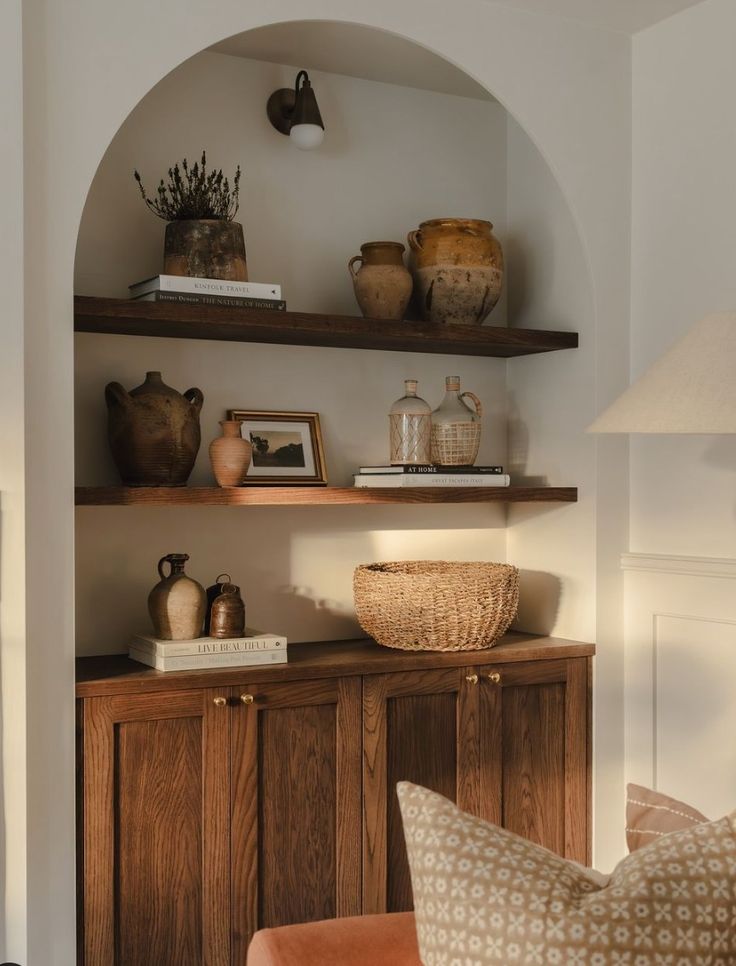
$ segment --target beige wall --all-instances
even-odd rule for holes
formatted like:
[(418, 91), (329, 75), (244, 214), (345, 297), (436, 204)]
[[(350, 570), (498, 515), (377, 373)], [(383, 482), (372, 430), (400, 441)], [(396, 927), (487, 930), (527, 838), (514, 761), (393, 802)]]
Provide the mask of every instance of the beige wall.
[[(28, 931), (27, 962), (67, 966), (74, 958), (74, 846), (73, 593), (69, 563), (73, 555), (72, 456), (73, 355), (72, 310), (74, 248), (84, 202), (96, 168), (116, 131), (140, 99), (176, 65), (222, 37), (281, 18), (344, 19), (404, 35), (459, 64), (500, 98), (537, 145), (558, 181), (580, 232), (592, 281), (597, 396), (610, 399), (625, 380), (626, 333), (619, 353), (611, 352), (609, 342), (628, 309), (628, 259), (630, 124), (630, 41), (624, 36), (477, 0), (447, 6), (433, 0), (408, 0), (400, 5), (384, 0), (308, 0), (257, 0), (245, 6), (238, 0), (220, 0), (216, 6), (163, 0), (155, 7), (140, 0), (115, 5), (94, 0), (25, 0), (24, 95), (27, 182), (32, 186), (25, 194), (28, 239), (26, 327), (28, 367), (26, 385), (28, 539), (26, 545), (30, 573), (47, 591), (43, 608), (28, 609), (27, 682), (19, 681), (28, 729), (27, 915), (17, 928)], [(598, 779), (598, 850), (603, 864), (613, 851), (609, 833), (620, 821), (622, 774), (615, 742), (606, 749), (608, 772)], [(617, 599), (618, 585), (609, 563), (617, 551), (616, 536), (600, 524), (602, 514), (597, 503), (595, 559), (591, 559), (589, 592), (596, 595), (599, 615)], [(610, 454), (600, 449), (596, 455), (596, 501), (603, 493), (600, 480), (614, 479)], [(615, 519), (624, 499), (614, 486), (604, 515)], [(607, 675), (615, 685), (624, 667), (613, 652)], [(608, 723), (613, 738), (622, 733), (621, 711), (615, 709)], [(616, 637), (616, 620), (611, 618), (607, 633)]]
[[(733, 581), (736, 558), (736, 449), (732, 436), (635, 436), (631, 449), (631, 555), (625, 558), (627, 629), (627, 775), (632, 781), (651, 781), (716, 816), (733, 807), (736, 796), (736, 775), (732, 737), (736, 723), (732, 689), (722, 683), (733, 681), (736, 615)], [(732, 121), (736, 68), (732, 49), (736, 26), (736, 9), (730, 0), (709, 0), (634, 38), (632, 302), (632, 377), (637, 376), (704, 315), (736, 306), (733, 229), (736, 218), (736, 195), (732, 159), (736, 150), (736, 128)]]
[(9, 951), (22, 962), (25, 955), (26, 853), (26, 731), (24, 722), (26, 669), (25, 582), (25, 520), (23, 330), (23, 128), (22, 105), (21, 0), (7, 2), (0, 13), (0, 180), (6, 187), (0, 236), (0, 283), (3, 293), (3, 307), (0, 322), (0, 505), (0, 748), (0, 779), (2, 786), (0, 805), (0, 959)]
[[(311, 71), (311, 77), (329, 130), (322, 150), (301, 153), (271, 127), (264, 113), (270, 91), (293, 82), (294, 68), (204, 52), (166, 77), (126, 120), (97, 171), (81, 223), (75, 270), (77, 293), (127, 296), (127, 284), (160, 271), (164, 223), (147, 212), (130, 173), (137, 166), (150, 184), (177, 158), (194, 156), (206, 145), (211, 161), (231, 172), (239, 162), (243, 168), (242, 210), (251, 279), (280, 281), (290, 309), (355, 314), (357, 310), (346, 263), (365, 239), (400, 239), (423, 218), (449, 212), (492, 218), (503, 241), (506, 210), (506, 112), (500, 104)], [(352, 572), (356, 564), (377, 559), (422, 557), (505, 560), (506, 552), (503, 508), (303, 508), (292, 510), (186, 509), (171, 511), (89, 509), (77, 511), (77, 649), (80, 654), (124, 651), (131, 634), (148, 626), (146, 596), (156, 578), (155, 563), (164, 553), (180, 550), (191, 554), (190, 572), (207, 585), (225, 569), (243, 586), (251, 625), (283, 632), (293, 641), (338, 639), (360, 635), (352, 607)], [(166, 380), (181, 391), (196, 383), (204, 392), (203, 442), (191, 482), (208, 483), (212, 477), (206, 449), (228, 407), (320, 411), (331, 484), (348, 485), (358, 465), (388, 461), (387, 411), (409, 377), (418, 377), (421, 391), (434, 407), (443, 396), (445, 374), (460, 374), (464, 386), (482, 396), (486, 414), (480, 460), (503, 464), (506, 456), (505, 362), (498, 360), (362, 351), (81, 335), (76, 337), (76, 479), (81, 483), (106, 483), (118, 480), (106, 443), (105, 383), (114, 379), (132, 389), (149, 369), (161, 369)], [(493, 318), (504, 318), (501, 303)]]

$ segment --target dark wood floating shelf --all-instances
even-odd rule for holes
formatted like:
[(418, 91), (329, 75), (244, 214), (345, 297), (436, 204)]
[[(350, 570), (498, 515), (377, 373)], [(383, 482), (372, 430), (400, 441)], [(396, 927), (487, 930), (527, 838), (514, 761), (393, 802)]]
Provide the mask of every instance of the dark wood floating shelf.
[(137, 301), (77, 296), (75, 300), (75, 331), (108, 334), (332, 347), (500, 357), (511, 357), (577, 347), (578, 335), (574, 332), (537, 330), (487, 326), (448, 326), (409, 321), (391, 322), (357, 317), (260, 310), (244, 310), (213, 306)]
[(157, 487), (135, 488), (120, 486), (102, 487), (76, 487), (76, 502), (77, 506), (274, 506), (398, 504), (425, 504), (527, 502), (561, 502), (572, 503), (577, 501), (577, 488), (528, 486), (466, 488), (462, 487), (364, 488), (344, 487), (253, 487), (233, 488), (205, 487)]

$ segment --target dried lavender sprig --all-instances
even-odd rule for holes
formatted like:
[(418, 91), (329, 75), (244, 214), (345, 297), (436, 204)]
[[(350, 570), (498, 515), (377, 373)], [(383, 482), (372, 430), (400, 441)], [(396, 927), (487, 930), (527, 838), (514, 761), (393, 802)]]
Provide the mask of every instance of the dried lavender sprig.
[(140, 174), (136, 169), (133, 174), (144, 202), (154, 214), (167, 221), (197, 219), (232, 220), (239, 209), (239, 192), (241, 169), (237, 166), (232, 187), (221, 170), (206, 171), (206, 154), (203, 150), (201, 160), (190, 166), (185, 158), (181, 161), (181, 170), (178, 162), (168, 170), (168, 183), (161, 179), (154, 198), (149, 198), (144, 188)]

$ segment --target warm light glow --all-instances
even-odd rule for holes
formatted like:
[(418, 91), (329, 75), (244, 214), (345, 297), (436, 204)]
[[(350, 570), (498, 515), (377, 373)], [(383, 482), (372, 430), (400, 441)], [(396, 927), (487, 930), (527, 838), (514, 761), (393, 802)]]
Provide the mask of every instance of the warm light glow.
[(588, 432), (601, 433), (694, 434), (736, 434), (736, 313), (723, 312), (707, 316), (695, 325), (687, 334), (659, 359), (589, 426)]
[(318, 125), (314, 124), (297, 124), (291, 126), (290, 133), (290, 137), (293, 144), (297, 147), (303, 150), (310, 150), (320, 146), (324, 138), (324, 129)]

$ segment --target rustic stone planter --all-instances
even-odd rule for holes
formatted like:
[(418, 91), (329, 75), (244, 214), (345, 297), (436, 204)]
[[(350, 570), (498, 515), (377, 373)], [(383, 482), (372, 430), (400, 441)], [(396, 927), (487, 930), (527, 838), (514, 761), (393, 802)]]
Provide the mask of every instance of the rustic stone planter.
[(235, 281), (248, 281), (245, 245), (242, 224), (222, 219), (169, 221), (166, 228), (164, 252), (164, 273), (169, 275), (188, 276)]

